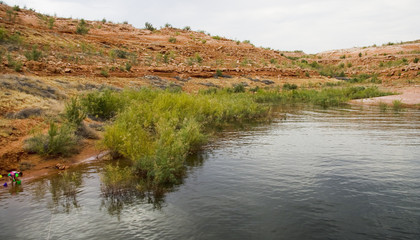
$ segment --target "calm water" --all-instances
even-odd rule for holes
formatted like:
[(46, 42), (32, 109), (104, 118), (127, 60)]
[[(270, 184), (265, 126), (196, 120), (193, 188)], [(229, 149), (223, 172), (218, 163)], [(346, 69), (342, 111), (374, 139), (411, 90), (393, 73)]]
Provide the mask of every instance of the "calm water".
[(246, 129), (223, 132), (221, 139), (193, 158), (193, 163), (182, 183), (159, 197), (137, 194), (124, 194), (116, 196), (104, 196), (101, 186), (100, 173), (105, 162), (80, 166), (67, 178), (58, 175), (23, 184), (20, 188), (4, 188), (0, 190), (0, 240), (10, 236), (14, 239), (420, 239), (420, 110), (407, 110), (401, 113), (387, 112), (381, 113), (378, 108), (353, 107), (346, 109), (319, 109), (279, 110), (278, 117), (274, 122)]

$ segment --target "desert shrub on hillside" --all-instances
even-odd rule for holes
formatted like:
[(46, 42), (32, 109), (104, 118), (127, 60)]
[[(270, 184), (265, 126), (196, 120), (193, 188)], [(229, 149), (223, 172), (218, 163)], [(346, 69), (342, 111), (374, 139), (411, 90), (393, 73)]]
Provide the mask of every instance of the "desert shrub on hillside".
[(86, 118), (86, 114), (80, 101), (80, 99), (75, 97), (76, 98), (72, 98), (66, 103), (64, 113), (64, 117), (66, 121), (77, 126), (81, 125), (82, 121)]
[(27, 59), (28, 60), (32, 60), (36, 61), (40, 60), (40, 59), (42, 56), (42, 52), (38, 50), (38, 46), (36, 45), (35, 44), (32, 48), (32, 50), (30, 51), (25, 52), (24, 54)]
[(88, 33), (89, 31), (89, 29), (85, 20), (83, 19), (81, 19), (76, 29), (76, 33), (79, 34), (84, 35)]
[(36, 133), (33, 137), (25, 141), (25, 149), (30, 152), (37, 153), (43, 156), (55, 156), (62, 155), (67, 156), (78, 151), (76, 147), (78, 140), (74, 132), (74, 127), (70, 124), (64, 124), (59, 127), (58, 125), (51, 121), (47, 134), (43, 134), (40, 132)]
[(123, 50), (118, 49), (114, 49), (110, 52), (112, 52), (111, 55), (112, 55), (119, 58), (123, 59), (127, 59), (130, 54), (127, 52)]
[(146, 22), (145, 25), (145, 29), (152, 31), (155, 31), (157, 29), (155, 28), (154, 28), (152, 24), (148, 22)]
[(176, 38), (174, 37), (170, 37), (169, 40), (169, 42), (174, 43), (176, 43)]

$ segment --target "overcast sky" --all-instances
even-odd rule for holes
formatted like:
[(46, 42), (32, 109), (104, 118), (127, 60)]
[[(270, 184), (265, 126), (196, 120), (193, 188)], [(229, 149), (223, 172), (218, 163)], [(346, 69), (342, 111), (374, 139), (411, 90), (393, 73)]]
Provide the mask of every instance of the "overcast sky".
[(255, 45), (281, 50), (302, 50), (308, 53), (315, 53), (334, 49), (338, 49), (420, 39), (420, 0), (287, 0), (262, 0), (258, 1), (242, 0), (210, 0), (206, 1), (194, 0), (78, 0), (6, 0), (7, 5), (32, 8), (39, 12), (62, 17), (84, 18), (90, 20), (101, 20), (105, 18), (114, 22), (122, 22), (126, 21), (138, 28), (143, 28), (145, 22), (150, 22), (156, 27), (169, 23), (176, 27), (182, 28), (189, 25), (193, 30), (203, 30), (214, 35), (218, 35), (237, 40), (249, 40)]

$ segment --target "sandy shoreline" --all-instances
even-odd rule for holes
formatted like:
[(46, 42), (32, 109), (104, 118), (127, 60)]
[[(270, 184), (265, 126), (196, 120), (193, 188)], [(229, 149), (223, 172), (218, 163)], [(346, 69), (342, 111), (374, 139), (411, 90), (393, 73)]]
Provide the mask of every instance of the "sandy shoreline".
[(409, 106), (411, 106), (420, 105), (420, 85), (415, 85), (415, 86), (396, 88), (391, 89), (391, 91), (398, 93), (400, 93), (396, 95), (392, 95), (380, 97), (371, 98), (365, 99), (359, 99), (349, 101), (352, 103), (371, 105), (377, 105), (380, 103), (384, 103), (390, 105), (392, 105), (395, 100), (401, 101), (404, 105)]

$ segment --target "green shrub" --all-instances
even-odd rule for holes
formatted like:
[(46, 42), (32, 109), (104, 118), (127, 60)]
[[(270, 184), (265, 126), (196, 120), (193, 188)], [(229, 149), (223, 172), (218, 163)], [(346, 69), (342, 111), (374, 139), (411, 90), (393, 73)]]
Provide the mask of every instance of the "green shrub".
[(79, 34), (84, 35), (88, 33), (89, 31), (89, 27), (88, 29), (87, 24), (85, 20), (83, 19), (81, 19), (76, 29), (76, 33)]
[(27, 151), (37, 153), (43, 156), (57, 156), (62, 155), (67, 156), (72, 154), (76, 152), (76, 148), (78, 140), (74, 133), (74, 127), (69, 124), (64, 124), (59, 127), (51, 121), (49, 129), (47, 134), (37, 133), (31, 138), (25, 141), (25, 148)]
[(105, 90), (97, 92), (92, 92), (85, 95), (81, 100), (81, 104), (85, 107), (86, 111), (89, 116), (105, 120), (109, 119), (115, 116), (119, 110), (123, 107), (123, 103), (121, 99), (117, 97), (117, 94), (113, 92), (109, 89), (105, 89)]
[(177, 41), (175, 37), (170, 37), (169, 40), (169, 42), (173, 43), (177, 43), (175, 42)]
[(152, 24), (148, 22), (145, 23), (145, 28), (150, 31), (154, 31), (157, 29), (155, 28), (154, 28)]
[(15, 62), (14, 61), (13, 67), (16, 72), (22, 72), (23, 63), (19, 61)]
[(245, 91), (245, 86), (242, 84), (236, 84), (233, 88), (233, 92), (236, 93), (244, 93)]
[(172, 25), (168, 23), (166, 23), (165, 26), (165, 28), (172, 28)]
[(12, 11), (20, 11), (21, 10), (19, 6), (18, 5), (14, 5), (12, 9), (14, 10)]
[(395, 100), (392, 102), (393, 108), (393, 110), (396, 111), (401, 111), (402, 107), (403, 107), (403, 103), (399, 100)]
[(65, 120), (72, 124), (76, 126), (80, 126), (85, 118), (86, 118), (86, 114), (80, 101), (78, 97), (72, 97), (65, 105), (64, 116)]
[(11, 10), (6, 10), (6, 14), (8, 18), (8, 21), (13, 22), (15, 22), (17, 14), (15, 11)]
[(195, 55), (195, 59), (197, 63), (202, 63), (203, 60), (201, 56), (197, 53)]
[(420, 62), (419, 61), (419, 58), (415, 57), (417, 58), (414, 58), (413, 62), (416, 63)]
[(217, 68), (215, 76), (218, 77), (222, 77), (223, 75), (223, 74), (222, 70), (218, 69)]
[(27, 59), (27, 60), (31, 60), (38, 61), (42, 56), (42, 52), (37, 50), (38, 46), (36, 45), (34, 45), (31, 51), (28, 51), (24, 53), (24, 54)]
[(357, 55), (360, 57), (362, 57), (362, 53), (361, 52)]
[(295, 84), (285, 83), (282, 88), (284, 90), (294, 90), (298, 88), (299, 87)]
[(8, 54), (7, 56), (8, 64), (7, 64), (9, 68), (13, 68), (16, 72), (20, 72), (22, 71), (23, 63), (19, 61), (15, 61), (12, 56), (13, 55)]
[(0, 27), (0, 42), (5, 42), (8, 38), (8, 34), (7, 30), (2, 27)]
[(131, 72), (132, 64), (130, 62), (126, 62), (125, 65), (125, 70), (129, 72), (130, 70)]
[(379, 109), (380, 107), (381, 112), (385, 112), (387, 110), (388, 106), (386, 103), (380, 102), (379, 105)]
[(127, 59), (130, 54), (127, 52), (123, 50), (118, 49), (114, 49), (110, 52), (112, 52), (111, 56), (112, 55), (122, 59)]
[(212, 36), (213, 39), (217, 40), (221, 40), (221, 37), (217, 35), (218, 36)]
[(340, 55), (340, 59), (345, 59), (346, 57), (346, 55), (342, 55), (341, 57)]
[(320, 74), (320, 75), (324, 76), (335, 77), (344, 77), (346, 76), (344, 72), (339, 66), (329, 65), (322, 65), (324, 66), (318, 65), (318, 70)]
[(188, 31), (192, 30), (191, 29), (191, 27), (189, 26), (185, 26), (183, 29), (183, 30)]
[(51, 17), (48, 19), (48, 28), (51, 29), (53, 28), (55, 22), (55, 18)]
[(109, 70), (106, 68), (102, 68), (100, 74), (104, 77), (109, 77)]
[(273, 58), (271, 60), (270, 58), (270, 63), (273, 64), (277, 64), (278, 63), (277, 59)]

